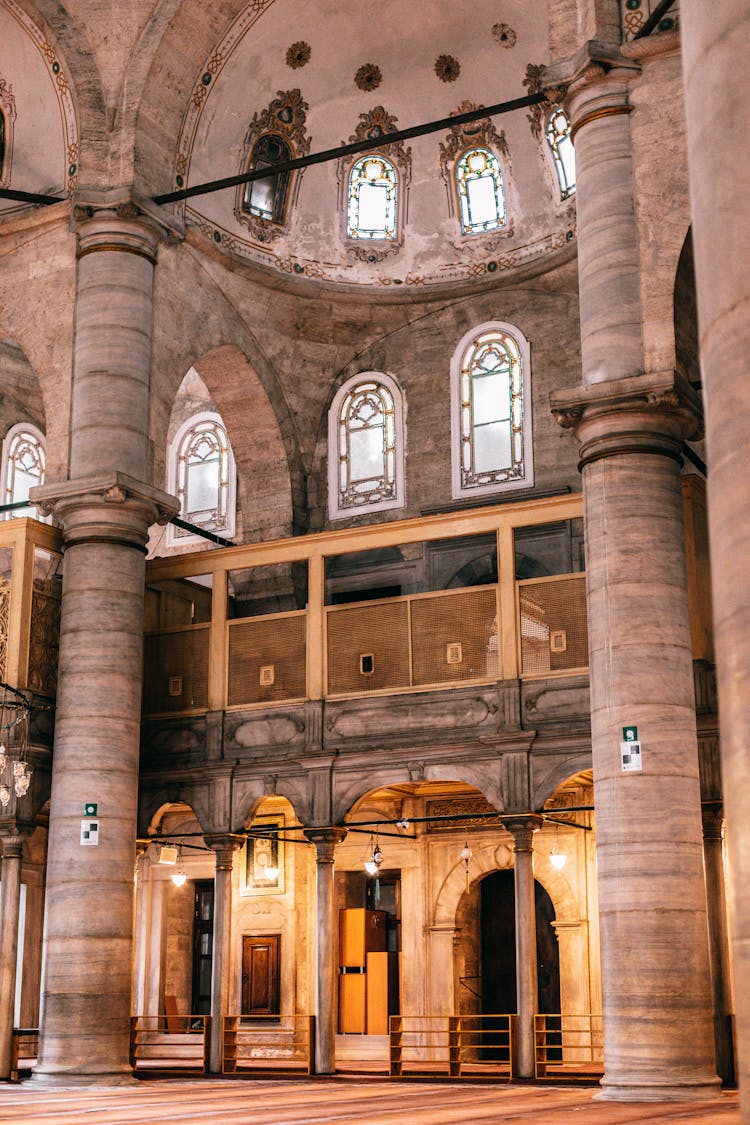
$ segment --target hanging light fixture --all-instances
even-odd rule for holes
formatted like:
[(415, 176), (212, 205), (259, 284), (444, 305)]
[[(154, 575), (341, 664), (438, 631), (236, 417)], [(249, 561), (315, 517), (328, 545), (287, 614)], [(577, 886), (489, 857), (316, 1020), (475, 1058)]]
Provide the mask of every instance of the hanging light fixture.
[(187, 875), (184, 870), (181, 846), (178, 850), (178, 865), (177, 870), (171, 876), (173, 884), (178, 888), (183, 886), (187, 880)]
[(559, 825), (555, 822), (555, 834), (552, 849), (549, 856), (551, 865), (557, 870), (561, 870), (565, 865), (567, 861), (567, 854), (559, 850)]
[(17, 799), (24, 797), (29, 790), (32, 774), (27, 761), (28, 724), (30, 708), (30, 703), (23, 694), (4, 682), (0, 681), (2, 696), (0, 700), (0, 805), (4, 810), (9, 804), (14, 793)]
[(468, 840), (467, 838), (460, 854), (460, 858), (464, 862), (465, 870), (466, 892), (468, 893), (470, 889), (469, 863), (473, 854), (468, 844)]
[(384, 857), (381, 851), (376, 837), (371, 836), (368, 848), (369, 858), (364, 865), (366, 872), (371, 876), (377, 876)]

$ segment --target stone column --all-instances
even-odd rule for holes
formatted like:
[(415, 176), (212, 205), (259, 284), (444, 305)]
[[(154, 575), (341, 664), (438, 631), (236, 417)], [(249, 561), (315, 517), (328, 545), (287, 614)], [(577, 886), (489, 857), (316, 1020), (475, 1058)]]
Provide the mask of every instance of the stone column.
[(707, 423), (709, 526), (711, 544), (714, 625), (721, 732), (721, 750), (733, 900), (732, 939), (739, 1077), (745, 1117), (750, 1117), (750, 829), (746, 812), (750, 795), (750, 592), (746, 563), (750, 555), (750, 473), (750, 397), (747, 391), (750, 348), (750, 201), (750, 150), (746, 142), (750, 126), (750, 103), (740, 84), (731, 77), (746, 73), (750, 14), (746, 0), (724, 0), (720, 5), (684, 0), (681, 6), (682, 50), (702, 377)]
[(535, 897), (533, 865), (533, 834), (541, 826), (541, 817), (523, 817), (516, 820), (505, 820), (504, 825), (514, 838), (514, 879), (517, 1013), (518, 1027), (516, 1057), (514, 1061), (514, 1073), (516, 1077), (529, 1078), (534, 1077), (534, 1015), (537, 1011), (538, 993)]
[[(130, 1081), (129, 1037), (133, 928), (133, 867), (135, 851), (141, 685), (145, 545), (150, 524), (174, 514), (179, 506), (167, 495), (145, 484), (151, 325), (151, 292), (157, 241), (156, 228), (127, 208), (95, 213), (80, 225), (69, 481), (40, 486), (34, 501), (62, 523), (65, 553), (46, 894), (43, 985), (39, 1056), (34, 1082), (63, 1085)], [(81, 825), (85, 801), (97, 804), (97, 845), (82, 847)]]
[[(583, 389), (551, 396), (560, 423), (573, 427), (581, 444), (586, 538), (592, 745), (596, 808), (605, 1059), (601, 1097), (624, 1101), (711, 1097), (717, 1089), (711, 1013), (697, 749), (680, 481), (681, 441), (699, 436), (700, 403), (692, 389), (671, 371), (644, 373), (637, 280), (639, 264), (635, 222), (626, 81), (638, 69), (609, 52), (593, 58), (591, 46), (569, 84), (566, 102), (576, 143)], [(643, 772), (624, 772), (620, 756), (623, 727), (636, 724), (643, 747)]]
[(23, 837), (19, 836), (7, 836), (2, 839), (2, 886), (0, 930), (0, 1079), (7, 1080), (11, 1075), (12, 1039), (16, 991), (16, 973), (18, 946), (18, 932), (20, 911), (21, 869)]
[(733, 1047), (730, 1026), (731, 1001), (727, 915), (724, 874), (723, 833), (723, 809), (720, 803), (703, 804), (703, 848), (708, 910), (708, 928), (717, 1069), (719, 1075), (725, 1082), (732, 1082), (734, 1078)]
[(337, 1025), (337, 948), (334, 888), (334, 847), (346, 837), (346, 829), (334, 827), (305, 829), (305, 835), (316, 847), (316, 976), (317, 988), (315, 1062), (317, 1074), (335, 1074), (335, 1040)]
[(240, 840), (234, 837), (209, 837), (207, 841), (215, 854), (214, 904), (212, 959), (210, 1057), (210, 1069), (212, 1073), (222, 1073), (223, 1017), (229, 1013), (232, 921), (232, 878), (234, 853), (241, 844)]

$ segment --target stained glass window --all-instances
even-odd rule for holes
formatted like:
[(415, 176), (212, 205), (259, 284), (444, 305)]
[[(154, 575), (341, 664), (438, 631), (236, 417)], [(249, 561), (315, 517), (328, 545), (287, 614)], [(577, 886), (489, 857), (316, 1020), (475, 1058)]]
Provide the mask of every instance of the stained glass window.
[(510, 326), (492, 323), (466, 334), (453, 358), (454, 495), (459, 496), (468, 491), (490, 491), (533, 484), (531, 449), (531, 422), (528, 403), (528, 345), (521, 332), (507, 330)]
[[(180, 516), (185, 520), (215, 533), (232, 536), (235, 529), (235, 467), (227, 432), (220, 418), (213, 414), (202, 414), (193, 418), (179, 431), (175, 441), (176, 465), (173, 487), (181, 504)], [(172, 527), (172, 536), (175, 541), (185, 538), (191, 533)]]
[(349, 175), (348, 188), (347, 229), (348, 237), (355, 239), (395, 240), (397, 235), (398, 175), (395, 166), (386, 158), (379, 154), (365, 156), (356, 162)]
[[(290, 175), (289, 171), (283, 172), (269, 172), (269, 175), (246, 185), (243, 200), (243, 209), (260, 218), (277, 223), (284, 222)], [(275, 164), (292, 159), (291, 149), (284, 139), (274, 134), (265, 134), (258, 139), (253, 148), (248, 170), (272, 169)]]
[[(44, 437), (37, 428), (29, 424), (18, 424), (8, 432), (4, 445), (3, 504), (9, 504), (27, 500), (32, 487), (44, 483), (46, 463)], [(6, 519), (34, 516), (37, 510), (31, 506), (4, 512)]]
[(557, 175), (561, 195), (561, 199), (566, 199), (575, 192), (576, 184), (575, 159), (575, 152), (571, 137), (570, 123), (563, 109), (555, 108), (548, 118), (546, 129), (547, 142), (551, 151)]
[(403, 444), (403, 407), (399, 389), (394, 380), (382, 373), (368, 373), (355, 377), (341, 388), (332, 404), (329, 427), (329, 486), (332, 516), (354, 514), (354, 510), (369, 510), (402, 506)]
[(486, 148), (476, 148), (464, 153), (457, 162), (455, 171), (462, 234), (470, 234), (497, 229), (505, 224), (506, 211), (502, 173), (497, 157)]

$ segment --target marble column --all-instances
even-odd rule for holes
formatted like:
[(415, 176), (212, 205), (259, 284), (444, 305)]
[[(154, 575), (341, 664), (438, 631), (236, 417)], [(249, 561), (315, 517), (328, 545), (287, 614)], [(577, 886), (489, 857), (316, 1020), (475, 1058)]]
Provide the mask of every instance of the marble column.
[(534, 875), (533, 870), (533, 834), (541, 825), (541, 817), (524, 817), (504, 820), (504, 827), (512, 834), (514, 843), (514, 877), (517, 1019), (518, 1023), (516, 1056), (513, 1069), (516, 1077), (529, 1078), (534, 1077), (534, 1018), (538, 1004), (537, 955)]
[(231, 995), (230, 982), (232, 919), (232, 878), (234, 853), (243, 841), (233, 836), (220, 837), (209, 837), (207, 841), (215, 854), (213, 935), (212, 956), (210, 1056), (210, 1069), (212, 1073), (222, 1073), (223, 1017), (228, 1014)]
[(750, 1119), (750, 832), (746, 812), (750, 796), (750, 592), (746, 563), (750, 555), (750, 394), (748, 390), (748, 358), (750, 351), (750, 203), (747, 192), (750, 181), (750, 101), (735, 77), (746, 74), (750, 28), (750, 10), (745, 0), (724, 0), (720, 5), (686, 0), (681, 5), (682, 49), (702, 379), (705, 405), (714, 626), (721, 733), (721, 749), (731, 877), (733, 970), (739, 1080), (744, 1116)]
[(334, 854), (336, 845), (344, 840), (346, 834), (345, 828), (306, 828), (305, 835), (316, 847), (316, 976), (317, 992), (316, 1017), (315, 1069), (318, 1074), (335, 1074), (335, 1041), (337, 1026), (337, 942), (334, 888)]
[(703, 804), (703, 844), (708, 910), (708, 927), (717, 1069), (719, 1075), (726, 1083), (734, 1080), (734, 1068), (733, 1047), (730, 1027), (731, 999), (727, 915), (724, 870), (724, 827), (723, 809), (720, 803)]
[(7, 836), (2, 838), (2, 884), (0, 930), (0, 1079), (7, 1080), (11, 1077), (12, 1043), (16, 990), (16, 972), (18, 948), (18, 932), (20, 912), (22, 848), (23, 840), (22, 836)]
[[(35, 503), (61, 521), (65, 553), (44, 930), (44, 977), (36, 1084), (63, 1085), (130, 1082), (129, 1033), (132, 976), (133, 904), (141, 685), (145, 545), (149, 526), (172, 515), (179, 506), (168, 496), (145, 483), (146, 467), (152, 283), (158, 236), (155, 226), (128, 207), (92, 212), (80, 225), (69, 481), (47, 483), (36, 490)], [(97, 804), (96, 838), (81, 836), (85, 802)]]
[[(637, 282), (639, 262), (634, 210), (627, 82), (637, 67), (615, 57), (593, 57), (594, 43), (569, 82), (566, 100), (576, 145), (583, 388), (552, 394), (553, 410), (561, 424), (573, 428), (581, 444), (586, 540), (592, 747), (597, 823), (597, 857), (602, 967), (605, 1069), (601, 1097), (622, 1101), (709, 1098), (716, 1093), (698, 765), (680, 477), (681, 442), (700, 435), (700, 403), (693, 389), (671, 371), (644, 372)], [(637, 725), (643, 749), (642, 772), (624, 770), (620, 753), (624, 726)]]

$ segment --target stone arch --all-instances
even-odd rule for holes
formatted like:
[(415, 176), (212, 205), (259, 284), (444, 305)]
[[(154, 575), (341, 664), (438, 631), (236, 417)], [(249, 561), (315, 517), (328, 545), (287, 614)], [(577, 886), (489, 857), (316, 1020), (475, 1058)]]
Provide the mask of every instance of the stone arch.
[(591, 769), (592, 763), (592, 757), (590, 748), (569, 752), (544, 764), (544, 772), (534, 760), (532, 755), (532, 766), (533, 770), (531, 804), (533, 809), (541, 809), (562, 783), (576, 774), (584, 770)]
[(158, 789), (142, 793), (138, 818), (138, 838), (146, 838), (151, 827), (158, 821), (175, 805), (188, 805), (202, 830), (207, 831), (210, 824), (210, 805), (207, 787), (171, 785), (169, 789), (165, 786)]
[(415, 763), (403, 766), (387, 765), (344, 778), (335, 772), (333, 780), (332, 823), (344, 823), (358, 803), (374, 791), (395, 784), (406, 784), (415, 783), (415, 774), (419, 776), (419, 781), (446, 782), (459, 782), (473, 788), (500, 812), (504, 809), (498, 770), (496, 779), (481, 763), (454, 762), (448, 767), (437, 764)]

